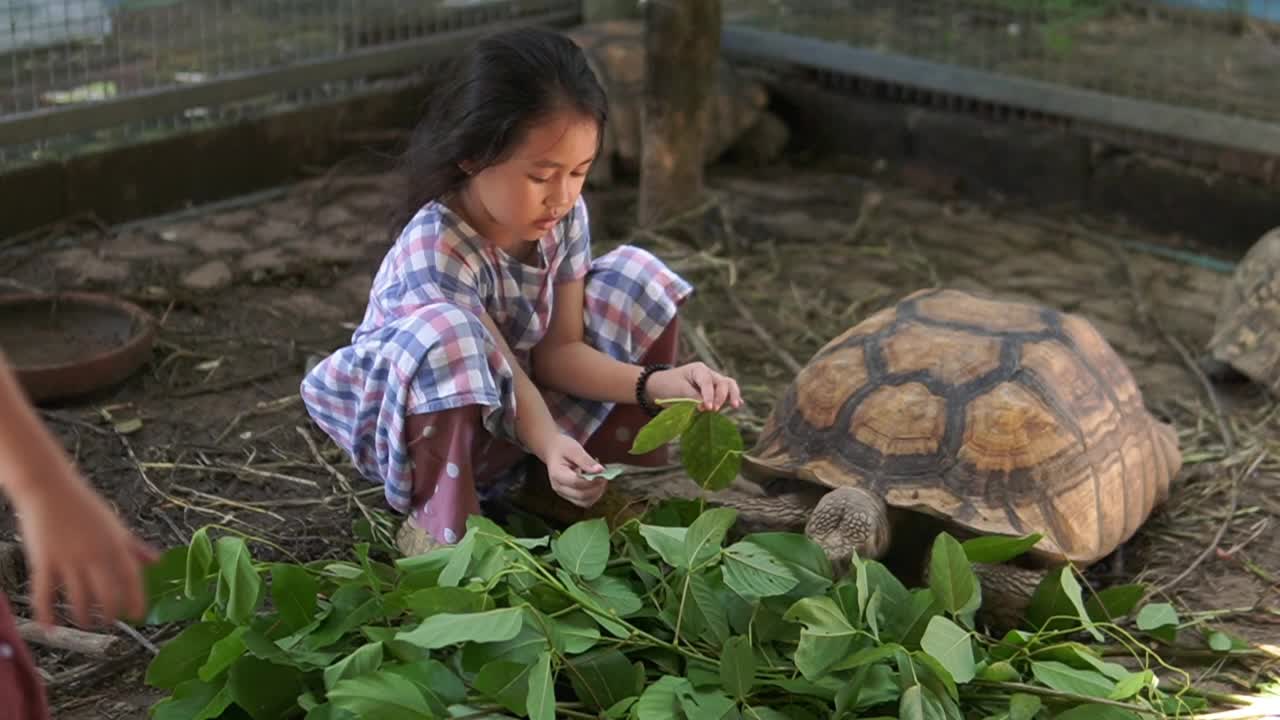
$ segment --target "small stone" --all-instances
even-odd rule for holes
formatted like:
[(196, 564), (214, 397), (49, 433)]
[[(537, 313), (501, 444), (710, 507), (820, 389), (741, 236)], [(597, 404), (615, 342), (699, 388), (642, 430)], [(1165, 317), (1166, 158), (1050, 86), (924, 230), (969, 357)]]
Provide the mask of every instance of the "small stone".
[(209, 217), (209, 222), (215, 227), (228, 230), (238, 230), (245, 229), (257, 223), (259, 219), (258, 211), (251, 209), (242, 209), (223, 213)]
[(254, 236), (267, 243), (273, 244), (297, 238), (300, 234), (300, 229), (296, 223), (273, 218), (260, 225), (253, 230)]
[(111, 239), (102, 245), (101, 249), (104, 256), (124, 260), (172, 260), (186, 257), (185, 249), (176, 245), (156, 242), (142, 235), (126, 234)]
[(219, 230), (203, 231), (191, 241), (195, 248), (200, 252), (207, 255), (215, 255), (247, 251), (251, 245), (239, 234)]
[(226, 262), (219, 260), (214, 260), (206, 263), (184, 276), (181, 281), (184, 286), (192, 290), (207, 291), (219, 289), (227, 286), (232, 282), (233, 274)]
[(288, 258), (280, 248), (270, 248), (257, 251), (243, 257), (240, 263), (242, 269), (249, 272), (283, 273), (286, 269), (288, 262)]
[(328, 320), (340, 320), (346, 315), (342, 310), (310, 293), (299, 292), (271, 303), (276, 307), (295, 317), (307, 319)]
[(74, 284), (99, 282), (106, 283), (123, 281), (129, 276), (128, 264), (101, 259), (95, 252), (84, 248), (75, 248), (55, 254), (53, 258), (54, 264), (58, 269), (74, 273)]
[(364, 247), (359, 241), (346, 238), (340, 235), (316, 235), (304, 240), (289, 243), (286, 248), (295, 254), (322, 262), (337, 263), (348, 263), (362, 259), (365, 255)]
[(315, 223), (318, 227), (326, 229), (354, 222), (358, 219), (351, 212), (341, 205), (330, 205), (320, 210), (315, 217)]

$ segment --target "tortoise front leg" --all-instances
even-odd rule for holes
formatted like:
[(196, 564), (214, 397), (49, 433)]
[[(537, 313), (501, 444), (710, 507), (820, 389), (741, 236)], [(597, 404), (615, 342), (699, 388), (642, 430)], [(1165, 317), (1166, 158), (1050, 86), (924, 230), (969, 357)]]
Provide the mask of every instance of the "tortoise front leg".
[(830, 560), (837, 578), (848, 571), (854, 551), (862, 558), (878, 559), (884, 556), (890, 545), (890, 525), (887, 508), (883, 499), (861, 488), (839, 487), (825, 494), (814, 507), (804, 532), (822, 548)]
[(1033, 594), (1046, 575), (1044, 570), (1033, 570), (1007, 564), (973, 563), (973, 569), (979, 580), (982, 591), (982, 605), (977, 614), (977, 621), (988, 626), (1002, 634), (1022, 624)]

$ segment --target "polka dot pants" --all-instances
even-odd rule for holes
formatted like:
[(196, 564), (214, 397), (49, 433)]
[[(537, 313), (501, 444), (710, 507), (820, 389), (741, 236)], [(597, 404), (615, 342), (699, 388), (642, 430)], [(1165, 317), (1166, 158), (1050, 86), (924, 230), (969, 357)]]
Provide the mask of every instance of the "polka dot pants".
[(37, 674), (34, 661), (26, 645), (18, 634), (15, 619), (6, 598), (0, 594), (0, 720), (46, 720), (50, 717), (44, 688)]
[[(525, 459), (526, 453), (516, 445), (495, 437), (483, 427), (479, 405), (468, 405), (434, 413), (411, 415), (406, 418), (405, 433), (411, 459), (413, 482), (411, 524), (429, 533), (437, 543), (456, 543), (465, 532), (467, 516), (482, 514), (476, 488), (490, 483)], [(633, 455), (629, 453), (635, 434), (651, 419), (637, 404), (618, 404), (584, 445), (584, 449), (602, 463), (622, 463), (639, 466), (659, 466), (670, 462), (669, 448), (661, 448), (642, 455)], [(679, 331), (677, 317), (671, 321), (645, 355), (641, 364), (676, 363)]]

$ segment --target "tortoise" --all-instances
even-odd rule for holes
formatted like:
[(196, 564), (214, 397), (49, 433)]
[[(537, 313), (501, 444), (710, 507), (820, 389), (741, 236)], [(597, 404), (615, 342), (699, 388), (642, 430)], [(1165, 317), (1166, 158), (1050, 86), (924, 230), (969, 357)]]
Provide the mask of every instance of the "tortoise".
[(1201, 364), (1216, 381), (1248, 380), (1267, 388), (1273, 396), (1280, 397), (1280, 228), (1274, 228), (1262, 236), (1238, 263), (1222, 295), (1214, 330), (1207, 347), (1209, 354)]
[[(645, 75), (643, 20), (611, 20), (578, 25), (564, 33), (584, 50), (589, 65), (608, 95), (609, 117), (600, 158), (592, 167), (588, 179), (595, 185), (610, 185), (616, 168), (633, 175), (638, 173), (642, 146), (643, 87)], [(704, 132), (704, 162), (710, 165), (730, 150), (750, 163), (762, 164), (777, 158), (788, 139), (787, 128), (781, 120), (767, 110), (768, 94), (763, 84), (747, 79), (722, 58), (718, 64), (713, 100)]]
[[(1094, 326), (1083, 317), (1032, 304), (1006, 301), (950, 289), (919, 290), (860, 321), (817, 351), (780, 396), (730, 488), (708, 495), (709, 504), (739, 510), (738, 532), (804, 532), (824, 550), (837, 576), (846, 574), (854, 551), (863, 559), (883, 559), (896, 574), (923, 576), (931, 540), (942, 529), (961, 540), (978, 535), (1043, 536), (1024, 556), (1003, 564), (974, 566), (983, 586), (982, 621), (1004, 629), (1017, 625), (1045, 571), (1069, 562), (1087, 568), (1122, 546), (1166, 499), (1183, 462), (1175, 429), (1148, 412), (1131, 371)], [(629, 477), (616, 477), (599, 503), (585, 511), (557, 498), (544, 481), (514, 488), (513, 504), (564, 524), (601, 516), (617, 527), (670, 497), (696, 499), (701, 490), (686, 478)]]
[(961, 540), (977, 535), (1043, 536), (1018, 563), (977, 566), (984, 590), (984, 615), (996, 622), (1017, 622), (1046, 570), (1070, 562), (1085, 567), (1103, 558), (1129, 539), (1167, 495), (1182, 462), (1175, 430), (1148, 412), (1133, 375), (1102, 335), (1083, 317), (1032, 304), (1004, 301), (951, 289), (919, 290), (859, 322), (818, 350), (785, 391), (766, 420), (755, 446), (743, 456), (742, 474), (760, 487), (751, 497), (737, 490), (726, 502), (780, 527), (799, 527), (824, 550), (839, 573), (847, 569), (852, 556), (879, 560), (895, 545), (923, 543), (922, 526), (946, 530)]

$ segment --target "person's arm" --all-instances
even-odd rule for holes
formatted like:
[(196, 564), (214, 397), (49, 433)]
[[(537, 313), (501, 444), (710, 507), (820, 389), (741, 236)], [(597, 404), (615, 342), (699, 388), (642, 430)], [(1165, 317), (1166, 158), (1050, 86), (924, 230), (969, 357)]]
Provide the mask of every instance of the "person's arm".
[(642, 370), (640, 366), (619, 361), (584, 343), (584, 279), (580, 278), (555, 285), (552, 314), (547, 332), (531, 353), (534, 372), (541, 385), (579, 398), (618, 403), (635, 403), (635, 385)]
[(63, 586), (77, 625), (92, 626), (90, 611), (96, 604), (101, 621), (108, 624), (121, 616), (140, 620), (148, 609), (142, 579), (142, 564), (155, 558), (155, 552), (136, 538), (79, 474), (64, 451), (28, 403), (14, 374), (0, 355), (0, 454), (0, 490), (10, 499), (18, 517), (22, 542), (31, 574), (33, 607), (36, 621), (47, 626), (54, 624), (53, 605), (57, 586)]
[(479, 311), (481, 321), (489, 331), (513, 372), (517, 407), (515, 426), (518, 439), (546, 465), (550, 484), (554, 491), (571, 502), (583, 507), (589, 507), (597, 501), (606, 488), (606, 483), (588, 480), (581, 476), (581, 472), (600, 472), (604, 468), (584, 450), (576, 440), (560, 431), (539, 389), (517, 363), (507, 343), (487, 313)]

